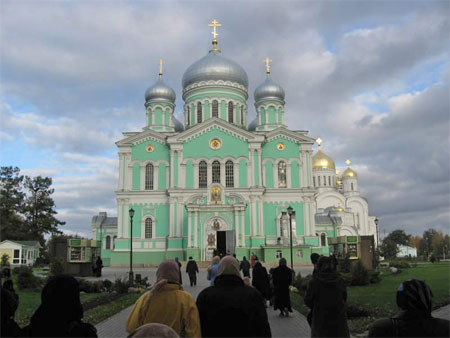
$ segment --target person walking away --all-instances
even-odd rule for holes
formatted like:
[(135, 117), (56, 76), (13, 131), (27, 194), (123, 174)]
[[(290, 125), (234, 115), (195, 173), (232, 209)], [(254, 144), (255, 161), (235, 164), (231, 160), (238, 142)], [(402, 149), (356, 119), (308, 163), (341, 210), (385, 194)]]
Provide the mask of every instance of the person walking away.
[(178, 335), (182, 335), (186, 337), (201, 337), (200, 324), (198, 312), (194, 299), (190, 294), (182, 289), (179, 279), (179, 265), (173, 260), (167, 259), (160, 263), (156, 274), (157, 280), (150, 291), (143, 294), (137, 301), (127, 319), (126, 328), (127, 332), (131, 333), (141, 326), (148, 323), (158, 323), (166, 325), (172, 328)]
[[(262, 265), (258, 260), (255, 264), (255, 266), (252, 271), (252, 284), (261, 294), (265, 300), (269, 300), (270, 298), (270, 291), (269, 276), (268, 276), (266, 268), (262, 266)], [(266, 301), (264, 303), (266, 306)]]
[(432, 290), (424, 281), (413, 279), (402, 282), (397, 290), (396, 299), (397, 305), (400, 311), (392, 318), (379, 319), (369, 327), (369, 337), (450, 337), (450, 321), (445, 319), (433, 318), (431, 314), (432, 308)]
[[(1, 337), (17, 337), (25, 335), (23, 331), (19, 326), (14, 320), (15, 314), (19, 304), (18, 297), (14, 290), (11, 280), (6, 280), (3, 284), (3, 286), (0, 285), (1, 291), (1, 324), (0, 329)], [(11, 282), (11, 286), (10, 287), (8, 282)]]
[(211, 286), (214, 285), (215, 278), (217, 277), (219, 264), (220, 259), (218, 256), (214, 256), (210, 265), (207, 270), (207, 280), (209, 280)]
[(347, 296), (346, 287), (344, 281), (336, 270), (336, 266), (332, 258), (322, 256), (317, 263), (318, 271), (313, 277), (304, 299), (305, 304), (312, 310), (311, 327), (311, 333), (312, 337), (349, 337), (349, 331), (347, 323), (347, 315), (346, 304)]
[(314, 267), (312, 275), (314, 276), (317, 272), (318, 271), (317, 268), (317, 264), (320, 257), (321, 256), (317, 253), (313, 253), (310, 255), (311, 263), (312, 263)]
[(129, 334), (127, 338), (147, 338), (151, 337), (160, 338), (179, 338), (179, 335), (171, 328), (166, 325), (157, 323), (150, 323), (142, 326), (135, 330), (133, 333)]
[(250, 277), (250, 264), (248, 260), (247, 260), (245, 256), (243, 256), (243, 258), (240, 264), (240, 270), (242, 270), (244, 277)]
[(199, 272), (197, 264), (193, 257), (189, 257), (189, 260), (186, 266), (186, 273), (188, 274), (190, 282), (190, 286), (196, 286), (196, 280), (197, 282), (196, 274)]
[(252, 269), (253, 269), (256, 261), (256, 257), (254, 253), (251, 254), (250, 264)]
[(181, 269), (182, 265), (179, 261), (178, 257), (175, 257), (175, 261), (177, 264), (179, 268), (179, 282), (181, 286), (182, 284), (182, 278)]
[(266, 310), (263, 304), (263, 299), (261, 295), (255, 288), (245, 285), (241, 277), (239, 266), (236, 259), (230, 256), (226, 256), (220, 261), (219, 266), (218, 275), (213, 286), (206, 288), (198, 295), (197, 304), (199, 311), (203, 337), (271, 337), (271, 332)]
[(286, 316), (287, 317), (289, 316), (288, 312), (292, 312), (291, 304), (290, 299), (289, 287), (292, 283), (293, 271), (287, 267), (287, 262), (285, 258), (281, 258), (279, 261), (279, 266), (273, 270), (274, 299), (274, 310), (280, 309), (280, 317)]
[(67, 275), (57, 275), (50, 278), (42, 290), (40, 305), (31, 318), (29, 326), (24, 329), (28, 331), (28, 337), (97, 337), (97, 333), (94, 325), (82, 322), (83, 314), (83, 308), (80, 299), (79, 285), (76, 279)]
[(102, 272), (103, 264), (102, 260), (100, 256), (99, 255), (96, 261), (96, 266), (95, 271), (96, 277), (100, 277), (102, 276)]

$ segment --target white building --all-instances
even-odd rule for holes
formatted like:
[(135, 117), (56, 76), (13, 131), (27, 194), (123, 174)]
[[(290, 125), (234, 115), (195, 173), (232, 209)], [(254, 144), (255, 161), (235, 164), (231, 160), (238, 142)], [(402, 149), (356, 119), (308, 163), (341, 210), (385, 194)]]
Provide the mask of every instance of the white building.
[(5, 240), (0, 243), (0, 257), (6, 254), (9, 256), (9, 265), (33, 265), (39, 256), (39, 251), (42, 247), (38, 241), (19, 241)]

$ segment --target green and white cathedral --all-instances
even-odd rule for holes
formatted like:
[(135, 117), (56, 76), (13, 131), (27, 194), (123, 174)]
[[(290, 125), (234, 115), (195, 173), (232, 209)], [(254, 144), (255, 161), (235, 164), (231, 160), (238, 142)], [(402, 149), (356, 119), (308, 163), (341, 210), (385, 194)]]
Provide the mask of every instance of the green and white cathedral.
[[(161, 67), (158, 81), (145, 92), (146, 124), (141, 132), (123, 132), (124, 138), (116, 143), (119, 150), (119, 178), (117, 194), (117, 217), (109, 217), (104, 213), (94, 216), (92, 222), (94, 237), (102, 242), (102, 256), (105, 266), (128, 266), (130, 254), (130, 241), (133, 247), (133, 262), (140, 265), (157, 264), (163, 259), (178, 257), (183, 260), (192, 255), (198, 261), (210, 260), (215, 250), (236, 254), (239, 259), (253, 252), (264, 262), (274, 262), (281, 256), (289, 258), (289, 243), (290, 239), (288, 207), (292, 207), (296, 214), (292, 218), (292, 231), (295, 262), (308, 262), (311, 252), (329, 254), (328, 239), (340, 236), (376, 235), (375, 216), (369, 216), (368, 203), (359, 193), (357, 173), (349, 167), (339, 177), (334, 161), (320, 149), (313, 155), (314, 139), (308, 136), (308, 132), (290, 130), (285, 124), (285, 94), (283, 88), (271, 78), (269, 64), (266, 59), (266, 79), (254, 92), (256, 119), (248, 123), (248, 78), (245, 70), (237, 63), (224, 56), (217, 46), (216, 34), (214, 30), (213, 48), (202, 58), (191, 65), (185, 72), (182, 79), (182, 97), (184, 101), (184, 124), (174, 118), (176, 93), (163, 80)], [(130, 209), (135, 210), (131, 230)]]

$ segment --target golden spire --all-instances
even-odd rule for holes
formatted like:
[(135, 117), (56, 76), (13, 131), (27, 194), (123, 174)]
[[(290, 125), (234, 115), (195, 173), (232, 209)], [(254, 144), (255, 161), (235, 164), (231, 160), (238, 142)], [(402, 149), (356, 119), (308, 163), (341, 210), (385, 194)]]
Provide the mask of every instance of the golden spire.
[(266, 70), (266, 74), (270, 74), (270, 62), (274, 61), (268, 57), (266, 57), (266, 58), (262, 60), (265, 62)]
[(321, 146), (321, 145), (323, 141), (320, 137), (316, 139), (316, 141), (319, 147), (320, 150)]
[(337, 167), (335, 173), (336, 171), (336, 175), (339, 175), (339, 169)]
[(347, 165), (348, 166), (350, 166), (351, 162), (348, 158), (345, 162)]
[(218, 50), (217, 45), (218, 42), (217, 39), (218, 34), (216, 30), (217, 27), (221, 27), (222, 25), (215, 19), (207, 26), (213, 27), (213, 31), (211, 33), (213, 36), (213, 40), (212, 42), (213, 46), (213, 50)]
[(163, 64), (164, 62), (161, 58), (159, 61), (159, 78), (161, 78), (163, 74)]

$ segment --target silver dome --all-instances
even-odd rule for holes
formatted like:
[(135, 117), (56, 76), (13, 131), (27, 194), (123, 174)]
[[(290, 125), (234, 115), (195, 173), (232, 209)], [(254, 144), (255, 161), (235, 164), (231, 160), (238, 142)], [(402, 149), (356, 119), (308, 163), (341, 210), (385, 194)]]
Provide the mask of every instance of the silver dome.
[(175, 132), (180, 132), (184, 131), (184, 126), (179, 120), (174, 117), (173, 116), (173, 120)]
[(267, 76), (265, 82), (258, 86), (254, 92), (254, 98), (255, 102), (259, 101), (262, 99), (274, 98), (277, 99), (284, 101), (285, 95), (284, 89), (270, 78), (270, 76)]
[(247, 74), (243, 68), (235, 62), (222, 56), (221, 52), (217, 50), (211, 50), (207, 55), (194, 63), (185, 71), (182, 80), (182, 85), (184, 89), (191, 84), (200, 81), (219, 80), (236, 82), (248, 88), (248, 78)]
[(176, 95), (173, 89), (171, 88), (163, 82), (162, 78), (160, 78), (155, 84), (147, 89), (145, 93), (145, 99), (147, 103), (151, 100), (166, 100), (171, 102), (174, 103), (176, 99)]
[(251, 121), (248, 127), (248, 130), (251, 131), (255, 131), (258, 124), (258, 118), (256, 117), (255, 119)]

